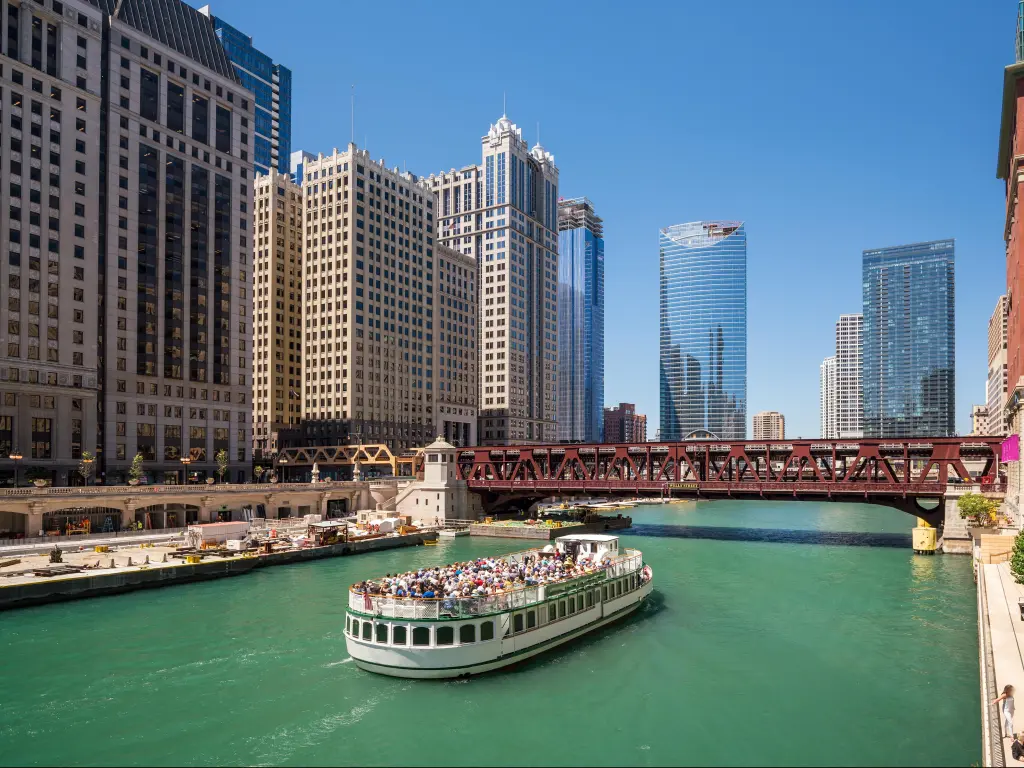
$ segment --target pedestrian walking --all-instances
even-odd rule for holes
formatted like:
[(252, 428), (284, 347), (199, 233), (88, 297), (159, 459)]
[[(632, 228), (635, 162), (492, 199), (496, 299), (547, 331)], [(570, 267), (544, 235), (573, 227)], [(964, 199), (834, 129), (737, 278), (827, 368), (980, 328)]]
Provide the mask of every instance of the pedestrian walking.
[(1011, 754), (1014, 760), (1021, 761), (1024, 756), (1024, 744), (1021, 743), (1019, 734), (1014, 734), (1013, 741), (1011, 745)]
[(1002, 708), (1004, 736), (1012, 738), (1014, 733), (1013, 725), (1014, 709), (1014, 686), (1010, 685), (1005, 685), (1002, 694), (991, 703), (998, 704), (1002, 701)]

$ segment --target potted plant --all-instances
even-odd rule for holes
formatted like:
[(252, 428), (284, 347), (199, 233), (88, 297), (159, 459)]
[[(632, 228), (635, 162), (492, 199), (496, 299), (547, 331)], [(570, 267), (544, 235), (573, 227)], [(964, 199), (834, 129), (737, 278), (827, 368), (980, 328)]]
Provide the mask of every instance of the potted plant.
[(143, 464), (144, 459), (141, 453), (136, 453), (131, 463), (129, 470), (129, 484), (133, 486), (138, 485), (144, 473)]
[(1015, 580), (1019, 583), (1024, 582), (1024, 529), (1016, 535), (1012, 551), (1010, 562), (1010, 568)]
[(36, 466), (28, 468), (25, 473), (25, 477), (32, 482), (38, 488), (43, 488), (50, 484), (52, 475), (51, 471), (45, 468)]
[(278, 477), (276, 471), (272, 470), (270, 473), (269, 482), (275, 485), (278, 481)]
[(215, 456), (215, 460), (217, 464), (217, 473), (222, 483), (224, 482), (224, 475), (228, 472), (229, 459), (229, 455), (226, 449), (221, 449)]
[(266, 472), (265, 468), (261, 465), (257, 465), (254, 469), (253, 473), (257, 483), (260, 483), (265, 472)]
[(213, 485), (215, 481), (213, 477), (207, 477), (205, 481), (207, 485)]
[(997, 501), (976, 493), (967, 493), (957, 500), (960, 517), (967, 520), (976, 527), (984, 528), (993, 527), (997, 523), (999, 505)]
[(88, 486), (90, 478), (94, 470), (95, 459), (93, 453), (86, 451), (82, 451), (80, 463), (77, 470), (79, 475), (82, 477), (84, 485)]

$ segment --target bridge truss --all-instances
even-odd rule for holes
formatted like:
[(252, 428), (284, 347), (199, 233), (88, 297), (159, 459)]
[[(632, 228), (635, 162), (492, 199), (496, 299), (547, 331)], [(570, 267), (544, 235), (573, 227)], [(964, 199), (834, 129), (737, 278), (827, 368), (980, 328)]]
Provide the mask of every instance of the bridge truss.
[(861, 439), (853, 441), (696, 441), (676, 443), (565, 445), (472, 448), (458, 452), (458, 478), (466, 480), (471, 490), (493, 494), (548, 495), (571, 494), (671, 494), (698, 496), (780, 497), (791, 496), (860, 498), (889, 504), (893, 498), (942, 498), (950, 483), (980, 483), (986, 491), (1002, 489), (998, 470), (1001, 438), (969, 437), (898, 440)]

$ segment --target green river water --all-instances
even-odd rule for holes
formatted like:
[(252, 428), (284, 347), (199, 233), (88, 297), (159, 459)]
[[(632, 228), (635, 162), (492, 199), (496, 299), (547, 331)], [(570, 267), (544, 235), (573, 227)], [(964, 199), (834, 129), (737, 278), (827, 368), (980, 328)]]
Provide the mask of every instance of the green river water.
[(509, 670), (455, 682), (393, 680), (363, 672), (348, 660), (343, 637), (345, 590), (356, 579), (427, 564), (517, 549), (514, 542), (469, 537), (422, 547), (261, 570), (239, 578), (0, 613), (0, 765), (209, 765), (641, 765), (696, 764), (791, 765), (853, 764), (968, 765), (980, 760), (976, 603), (968, 557), (913, 557), (908, 542), (913, 519), (883, 507), (799, 502), (717, 502), (638, 508), (626, 544), (641, 549), (654, 572), (656, 593), (637, 615)]

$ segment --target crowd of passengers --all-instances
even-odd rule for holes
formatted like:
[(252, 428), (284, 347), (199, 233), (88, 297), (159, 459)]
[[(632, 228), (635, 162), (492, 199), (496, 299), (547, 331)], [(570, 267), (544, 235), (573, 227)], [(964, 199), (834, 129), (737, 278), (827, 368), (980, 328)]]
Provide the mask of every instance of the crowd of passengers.
[(522, 562), (513, 563), (501, 558), (482, 558), (446, 566), (421, 569), (400, 574), (388, 574), (382, 579), (355, 584), (352, 588), (354, 592), (376, 596), (424, 599), (474, 597), (494, 595), (526, 587), (558, 582), (593, 573), (606, 566), (612, 558), (606, 555), (599, 562), (587, 555), (576, 560), (562, 552), (527, 555)]

